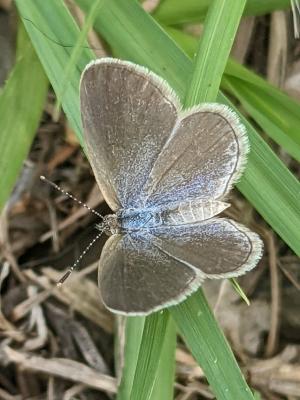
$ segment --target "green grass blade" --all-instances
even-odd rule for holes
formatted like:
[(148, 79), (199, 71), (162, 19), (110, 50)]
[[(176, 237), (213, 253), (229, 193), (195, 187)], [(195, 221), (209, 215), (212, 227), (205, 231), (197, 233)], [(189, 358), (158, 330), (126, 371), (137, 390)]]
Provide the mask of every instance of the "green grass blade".
[[(175, 25), (188, 22), (198, 22), (204, 20), (208, 8), (211, 3), (211, 0), (184, 0), (186, 1), (178, 0), (163, 0), (155, 10), (153, 15), (158, 21), (167, 25)], [(262, 15), (280, 9), (287, 9), (290, 5), (290, 0), (248, 0), (245, 10), (245, 15)]]
[(248, 298), (241, 287), (236, 279), (232, 278), (233, 279), (229, 279), (230, 282), (235, 290), (248, 306), (250, 305), (250, 302)]
[(223, 76), (222, 87), (237, 98), (241, 103), (247, 112), (267, 134), (269, 136), (289, 154), (294, 158), (300, 162), (300, 145), (299, 143), (300, 135), (296, 136), (295, 135), (297, 127), (296, 123), (300, 124), (300, 106), (298, 111), (298, 115), (287, 111), (289, 101), (281, 107), (281, 103), (276, 99), (271, 97), (271, 92), (267, 98), (267, 92), (261, 87), (253, 87), (252, 85), (235, 78)]
[(145, 322), (142, 339), (140, 347), (132, 389), (130, 400), (150, 400), (154, 386), (160, 361), (160, 357), (165, 339), (169, 317), (169, 311), (164, 311), (162, 312), (154, 313), (147, 317)]
[[(145, 341), (147, 336), (156, 338), (157, 334), (158, 333), (149, 331), (149, 323), (143, 334), (145, 318), (139, 317), (128, 317), (126, 323), (125, 345), (124, 360), (126, 360), (125, 365), (123, 366), (121, 382), (118, 389), (117, 400), (129, 400), (134, 378), (139, 353), (142, 339)], [(169, 318), (164, 336), (164, 340), (159, 345), (162, 349), (160, 358), (156, 358), (158, 365), (155, 365), (154, 370), (157, 370), (152, 393), (148, 398), (152, 400), (173, 400), (173, 388), (175, 369), (175, 360), (174, 362), (176, 343), (176, 332), (174, 322)], [(159, 348), (155, 350), (155, 353), (159, 352)], [(156, 328), (152, 323), (152, 327), (156, 329)], [(154, 345), (157, 345), (156, 340)]]
[[(79, 29), (62, 0), (43, 1), (45, 0), (16, 0), (16, 4), (24, 24), (53, 88), (58, 95), (63, 88), (63, 78), (65, 68), (68, 64), (72, 54), (74, 46), (77, 43), (80, 33)], [(80, 57), (76, 63), (76, 68), (64, 93), (62, 105), (69, 121), (81, 144), (84, 145), (82, 137), (82, 129), (79, 105), (79, 83), (81, 72), (89, 61), (94, 58), (94, 54), (89, 48), (86, 42), (80, 53)]]
[[(236, 62), (232, 59), (229, 59), (222, 80), (221, 87), (229, 92), (237, 98), (242, 104), (244, 108), (257, 123), (269, 136), (292, 156), (300, 162), (300, 137), (299, 133), (300, 119), (300, 104), (262, 78)], [(177, 29), (171, 28), (166, 28), (168, 32), (191, 58), (195, 52), (197, 45), (197, 39)]]
[(202, 291), (200, 290), (186, 301), (178, 306), (170, 308), (170, 312), (176, 323), (187, 344), (192, 350), (194, 356), (203, 369), (207, 377), (210, 377), (210, 382), (217, 399), (236, 400), (253, 400), (253, 396), (242, 376), (238, 373), (239, 369), (231, 350), (211, 311)]
[(165, 338), (160, 356), (156, 379), (153, 390), (151, 396), (151, 400), (174, 400), (174, 390), (175, 368), (176, 335), (176, 326), (172, 318), (169, 318), (165, 334)]
[(199, 46), (194, 64), (194, 69), (184, 102), (185, 107), (193, 106), (201, 102), (208, 102), (215, 101), (219, 90), (221, 80), (234, 39), (239, 23), (247, 0), (232, 1), (214, 0), (209, 8)]
[(57, 103), (56, 108), (58, 109), (62, 101), (62, 98), (68, 84), (68, 81), (71, 80), (71, 74), (76, 72), (76, 66), (77, 62), (80, 58), (80, 55), (83, 49), (86, 44), (86, 40), (88, 32), (91, 28), (93, 26), (94, 20), (100, 9), (103, 4), (104, 0), (96, 0), (90, 10), (85, 20), (76, 43), (75, 44), (70, 57), (68, 63), (65, 68), (63, 77), (62, 82), (62, 86), (60, 92), (57, 97)]
[(1, 174), (0, 177), (0, 208), (2, 208), (8, 198), (22, 167), (22, 164), (27, 155), (39, 124), (46, 98), (48, 86), (48, 80), (24, 29), (20, 23), (18, 35), (18, 44), (17, 61), (3, 89), (0, 94), (0, 146), (1, 150), (0, 165)]
[[(187, 83), (191, 75), (192, 64), (189, 58), (182, 52), (173, 39), (164, 32), (157, 23), (134, 2), (126, 0), (119, 2), (110, 0), (109, 7), (105, 7), (95, 21), (95, 26), (113, 48), (115, 53), (125, 58), (146, 66), (167, 80), (181, 98), (184, 98)], [(242, 115), (241, 121), (246, 125), (251, 145), (251, 150), (246, 171), (238, 187), (270, 225), (295, 252), (300, 256), (300, 221), (299, 200), (300, 184)], [(85, 10), (89, 10), (90, 0), (75, 0)], [(218, 101), (234, 107), (225, 96), (219, 94)], [(118, 21), (113, 25), (108, 21)]]
[[(124, 359), (125, 363), (121, 366), (122, 370), (122, 376), (117, 395), (117, 400), (129, 400), (134, 378), (138, 356), (144, 328), (145, 318), (139, 317), (127, 317), (126, 320), (124, 351)], [(116, 345), (118, 346), (121, 344), (117, 343)]]
[(263, 79), (232, 60), (230, 60), (226, 70), (226, 74), (223, 79), (222, 86), (236, 97), (241, 103), (245, 109), (269, 136), (298, 161), (300, 161), (300, 137), (299, 133), (300, 117), (300, 104)]

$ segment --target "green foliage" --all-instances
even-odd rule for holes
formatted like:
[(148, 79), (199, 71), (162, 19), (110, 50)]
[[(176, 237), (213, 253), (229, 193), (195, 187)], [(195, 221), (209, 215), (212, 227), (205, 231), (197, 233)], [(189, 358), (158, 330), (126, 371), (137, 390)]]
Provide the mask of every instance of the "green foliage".
[(141, 345), (142, 337), (144, 329), (145, 318), (139, 317), (128, 317), (126, 319), (125, 334), (124, 349), (120, 349), (120, 343), (117, 343), (116, 346), (118, 348), (118, 352), (123, 351), (123, 354), (125, 362), (124, 366), (122, 366), (122, 376), (117, 395), (117, 400), (129, 399), (132, 388), (138, 358)]
[(217, 399), (231, 400), (235, 399), (244, 400), (253, 400), (253, 395), (240, 373), (238, 366), (223, 334), (219, 328), (201, 289), (186, 301), (177, 306), (170, 309), (170, 311), (185, 341), (192, 351), (194, 356), (204, 371), (215, 394)]
[[(300, 104), (256, 74), (232, 59), (229, 59), (222, 79), (221, 88), (235, 96), (241, 103), (246, 111), (265, 132), (286, 151), (297, 160), (300, 161), (300, 137), (299, 133), (300, 119)], [(177, 29), (166, 27), (167, 31), (170, 35), (192, 59), (197, 47), (197, 39)]]
[(230, 60), (227, 67), (222, 83), (222, 87), (236, 97), (241, 103), (246, 111), (269, 136), (296, 160), (300, 161), (300, 137), (299, 133), (300, 119), (300, 104), (246, 68), (240, 65), (233, 60)]
[(24, 29), (20, 26), (18, 37), (18, 41), (17, 58), (16, 63), (3, 89), (0, 94), (0, 146), (1, 150), (0, 165), (0, 208), (3, 207), (12, 190), (29, 150), (40, 120), (47, 92), (48, 85), (48, 81), (32, 46)]
[[(206, 15), (208, 8), (212, 2), (211, 0), (184, 0), (186, 1), (178, 0), (162, 0), (158, 7), (153, 14), (156, 19), (163, 24), (174, 25), (190, 22), (196, 22), (203, 21)], [(284, 9), (288, 8), (290, 4), (290, 0), (248, 0), (245, 9), (244, 15), (260, 15), (279, 9)]]
[(76, 74), (76, 65), (80, 58), (83, 46), (86, 45), (86, 38), (89, 31), (93, 26), (94, 20), (100, 9), (103, 4), (103, 0), (96, 0), (93, 5), (90, 9), (86, 19), (85, 20), (81, 31), (73, 48), (67, 64), (63, 72), (62, 87), (60, 92), (57, 97), (57, 109), (62, 101), (62, 97), (68, 85), (68, 81), (70, 80), (70, 76), (75, 72)]
[(49, 1), (39, 0), (34, 1), (30, 0), (17, 0), (16, 2), (20, 15), (49, 80), (56, 94), (64, 93), (63, 96), (62, 106), (70, 124), (74, 130), (81, 144), (84, 145), (82, 137), (82, 129), (79, 105), (79, 82), (82, 71), (87, 63), (94, 58), (94, 53), (90, 50), (86, 40), (80, 50), (80, 56), (76, 56), (76, 67), (73, 72), (69, 77), (68, 85), (65, 87), (64, 71), (72, 56), (77, 40), (81, 40), (79, 30), (69, 11), (62, 1), (58, 0)]
[[(157, 375), (161, 354), (164, 342), (166, 338), (167, 327), (169, 319), (169, 314), (167, 310), (152, 314), (146, 318), (136, 366), (134, 379), (130, 396), (130, 400), (138, 400), (142, 399), (146, 400), (150, 399), (152, 394)], [(159, 399), (163, 399), (161, 391), (158, 392)], [(165, 382), (166, 386), (171, 382)], [(175, 360), (171, 360), (173, 364)]]
[(202, 102), (214, 102), (216, 101), (221, 81), (238, 26), (245, 6), (246, 0), (232, 1), (226, 1), (213, 0), (204, 23), (203, 33), (200, 40), (198, 49), (194, 61), (192, 78), (190, 80), (184, 102), (184, 107), (189, 107)]

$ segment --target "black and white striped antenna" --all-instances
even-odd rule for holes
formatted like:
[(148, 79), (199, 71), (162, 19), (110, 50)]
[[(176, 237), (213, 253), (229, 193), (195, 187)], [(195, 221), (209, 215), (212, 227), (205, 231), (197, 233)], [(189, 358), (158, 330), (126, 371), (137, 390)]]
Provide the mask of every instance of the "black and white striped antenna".
[[(102, 229), (83, 251), (73, 264), (60, 279), (57, 283), (57, 286), (61, 286), (68, 278), (71, 274), (78, 266), (80, 262), (84, 256), (91, 248), (95, 243), (98, 239), (99, 240), (102, 235), (103, 231), (103, 229)], [(103, 219), (104, 217), (95, 210), (90, 207), (85, 203), (84, 203), (71, 194), (69, 193), (53, 182), (49, 180), (44, 176), (40, 176), (40, 179), (53, 187), (58, 191), (60, 192), (87, 209), (92, 213), (97, 216)]]
[(66, 191), (59, 186), (53, 182), (49, 180), (44, 176), (40, 176), (40, 179), (45, 182), (47, 183), (63, 194), (70, 198), (77, 203), (87, 209), (95, 215), (103, 219), (103, 216), (100, 214), (95, 210), (90, 207), (85, 203), (84, 203), (71, 194)]

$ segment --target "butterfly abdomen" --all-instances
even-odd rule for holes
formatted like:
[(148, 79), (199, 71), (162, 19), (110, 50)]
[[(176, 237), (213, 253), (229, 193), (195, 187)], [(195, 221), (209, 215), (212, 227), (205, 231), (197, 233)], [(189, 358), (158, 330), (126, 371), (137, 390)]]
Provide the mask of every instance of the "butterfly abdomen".
[(172, 205), (161, 213), (163, 225), (178, 225), (194, 223), (203, 221), (213, 217), (221, 213), (225, 209), (230, 205), (224, 202), (216, 201), (204, 201), (200, 199), (196, 199), (194, 200), (189, 200)]

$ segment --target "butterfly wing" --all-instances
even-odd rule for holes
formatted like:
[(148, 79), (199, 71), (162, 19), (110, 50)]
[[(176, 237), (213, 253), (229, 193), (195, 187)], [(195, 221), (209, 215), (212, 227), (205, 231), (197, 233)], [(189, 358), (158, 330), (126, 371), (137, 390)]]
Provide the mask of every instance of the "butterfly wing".
[(142, 205), (147, 208), (156, 205), (196, 198), (204, 200), (218, 200), (223, 199), (233, 185), (239, 178), (243, 170), (248, 150), (248, 142), (244, 127), (240, 124), (236, 114), (227, 107), (220, 104), (203, 104), (179, 114), (179, 118), (170, 137), (153, 166), (148, 179), (142, 191)]
[(154, 228), (150, 229), (151, 241), (153, 246), (178, 261), (186, 265), (196, 269), (202, 278), (227, 278), (239, 276), (252, 269), (256, 265), (262, 254), (263, 244), (259, 236), (243, 226), (229, 219), (217, 218), (212, 218), (202, 222), (190, 224), (169, 226)]
[(133, 206), (133, 201), (137, 199), (152, 169), (154, 162), (158, 157), (175, 124), (179, 107), (179, 101), (166, 82), (146, 69), (131, 63), (109, 58), (104, 58), (89, 64), (83, 73), (80, 88), (80, 97), (83, 129), (87, 150), (87, 154), (95, 175), (96, 179), (107, 202), (114, 211), (119, 208), (128, 208)]
[(101, 295), (104, 303), (111, 311), (127, 315), (145, 315), (179, 302), (183, 300), (200, 286), (202, 280), (195, 270), (175, 259), (152, 244), (151, 239), (146, 232), (142, 235), (137, 232), (125, 235), (114, 235), (109, 238), (105, 245), (100, 258), (98, 281)]
[(80, 93), (82, 119), (88, 154), (97, 181), (106, 200), (112, 209), (136, 207), (141, 208), (194, 198), (199, 198), (203, 200), (222, 199), (241, 175), (248, 148), (248, 144), (244, 129), (239, 123), (236, 115), (225, 106), (216, 104), (201, 105), (181, 113), (178, 99), (166, 82), (146, 69), (131, 63), (105, 58), (89, 64), (82, 75)]

